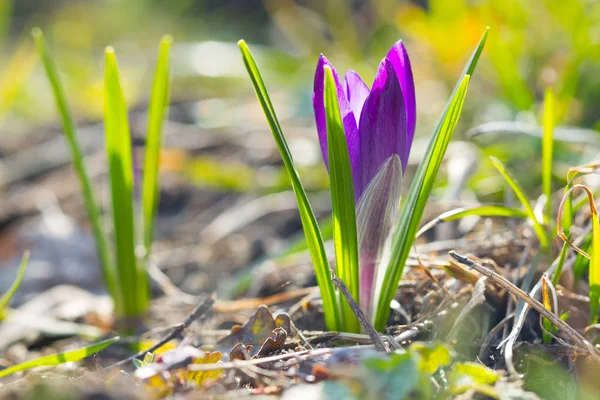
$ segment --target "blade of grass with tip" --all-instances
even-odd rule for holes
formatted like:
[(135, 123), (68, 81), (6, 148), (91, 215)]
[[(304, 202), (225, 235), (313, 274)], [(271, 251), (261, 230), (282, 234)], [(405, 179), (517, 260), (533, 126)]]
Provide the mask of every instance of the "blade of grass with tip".
[(337, 299), (332, 281), (330, 268), (320, 230), (297, 171), (293, 159), (261, 75), (254, 59), (246, 43), (241, 39), (238, 43), (244, 63), (254, 87), (256, 94), (271, 130), (286, 169), (289, 175), (296, 198), (304, 232), (313, 263), (317, 281), (320, 287), (326, 323), (329, 330), (340, 330), (341, 324)]
[(399, 219), (398, 228), (393, 237), (390, 261), (384, 277), (383, 284), (375, 311), (374, 325), (377, 330), (384, 330), (390, 311), (389, 305), (394, 297), (404, 269), (405, 263), (415, 239), (417, 230), (428, 198), (444, 155), (461, 112), (464, 102), (470, 76), (473, 72), (481, 54), (490, 28), (486, 28), (462, 75), (457, 84), (435, 129), (424, 157), (415, 175), (409, 191), (407, 200), (402, 208)]
[(108, 47), (105, 54), (105, 112), (104, 119), (107, 155), (108, 156), (113, 218), (118, 282), (122, 296), (124, 316), (134, 316), (144, 311), (148, 300), (143, 298), (147, 291), (144, 283), (139, 281), (135, 251), (134, 215), (133, 206), (133, 172), (132, 149), (127, 110), (121, 87), (116, 56), (113, 49)]
[(545, 94), (544, 100), (543, 123), (542, 152), (542, 188), (547, 200), (546, 202), (545, 213), (548, 218), (551, 218), (552, 214), (552, 206), (551, 202), (552, 196), (552, 177), (553, 155), (553, 140), (554, 118), (554, 97), (552, 92), (549, 88)]
[(374, 327), (380, 331), (384, 329), (390, 312), (390, 304), (394, 297), (419, 226), (424, 209), (438, 171), (462, 110), (470, 78), (473, 73), (487, 39), (489, 28), (486, 28), (476, 48), (467, 64), (452, 93), (444, 111), (433, 133), (426, 153), (417, 170), (408, 193), (407, 200), (402, 206), (396, 231), (393, 235), (390, 261), (384, 277), (383, 284), (375, 311)]
[[(558, 226), (558, 236), (566, 243), (579, 253), (589, 259), (589, 286), (590, 308), (590, 315), (589, 324), (597, 324), (600, 302), (600, 222), (594, 199), (594, 194), (587, 186), (579, 184), (570, 188), (565, 194), (559, 207), (557, 226)], [(565, 232), (561, 229), (562, 225), (560, 219), (562, 217), (564, 205), (573, 192), (578, 189), (584, 189), (587, 195), (591, 214), (590, 217), (592, 226), (591, 239), (591, 254), (588, 254), (581, 249), (572, 244), (565, 234)]]
[(592, 242), (589, 267), (590, 300), (590, 324), (595, 324), (598, 320), (598, 311), (600, 299), (600, 223), (597, 211), (595, 206), (593, 197), (590, 197), (591, 206), (592, 234)]
[(536, 217), (534, 211), (523, 190), (515, 178), (497, 158), (490, 156), (490, 159), (495, 168), (499, 171), (502, 176), (511, 188), (523, 206), (528, 216), (532, 223), (540, 244), (543, 248), (547, 248), (549, 243), (548, 237), (544, 229)]
[(464, 207), (457, 208), (443, 213), (422, 227), (418, 232), (416, 236), (419, 237), (424, 233), (435, 226), (440, 222), (447, 222), (456, 220), (471, 216), (488, 217), (520, 218), (526, 218), (528, 217), (527, 213), (522, 210), (499, 205), (480, 205), (482, 206)]
[(54, 99), (61, 118), (63, 129), (69, 150), (71, 154), (74, 169), (80, 182), (84, 202), (95, 240), (97, 252), (103, 275), (108, 291), (115, 302), (115, 306), (118, 310), (120, 306), (120, 297), (116, 283), (114, 267), (109, 254), (102, 225), (100, 210), (96, 201), (90, 179), (83, 161), (83, 156), (76, 133), (76, 129), (55, 62), (50, 53), (42, 32), (39, 28), (33, 28), (32, 33), (54, 95)]
[(402, 206), (398, 224), (392, 240), (392, 250), (389, 265), (385, 272), (379, 300), (375, 309), (375, 318), (374, 325), (376, 329), (380, 331), (384, 329), (390, 310), (389, 305), (394, 297), (404, 269), (405, 263), (415, 239), (422, 215), (446, 149), (459, 118), (466, 95), (469, 79), (468, 75), (463, 77), (458, 89), (448, 105), (430, 142), (429, 147), (419, 167), (411, 185), (406, 202)]
[[(355, 204), (354, 203), (354, 190), (351, 166), (345, 135), (340, 113), (335, 82), (331, 68), (325, 66), (325, 82), (324, 99), (326, 118), (330, 178), (331, 184), (332, 213), (334, 224), (334, 244), (336, 260), (336, 271), (338, 276), (344, 283), (355, 301), (360, 305), (358, 253)], [(341, 296), (339, 300), (341, 308), (343, 328), (345, 332), (360, 333), (360, 324), (349, 304)]]
[(23, 280), (28, 263), (29, 258), (30, 254), (29, 251), (26, 251), (23, 256), (18, 271), (17, 276), (7, 291), (0, 299), (0, 320), (4, 319), (4, 312), (10, 301), (20, 286)]
[(142, 191), (142, 198), (145, 254), (147, 258), (150, 253), (153, 236), (154, 218), (158, 203), (159, 191), (159, 179), (158, 175), (160, 159), (160, 151), (162, 140), (163, 123), (167, 116), (169, 100), (169, 56), (172, 40), (171, 36), (165, 36), (162, 40), (159, 48), (155, 74), (150, 98), (148, 128), (144, 161), (144, 171)]
[(36, 367), (45, 366), (56, 366), (68, 362), (76, 362), (95, 354), (113, 344), (119, 340), (118, 336), (91, 345), (74, 350), (46, 356), (31, 360), (0, 370), (0, 378), (10, 375), (17, 372), (31, 369)]

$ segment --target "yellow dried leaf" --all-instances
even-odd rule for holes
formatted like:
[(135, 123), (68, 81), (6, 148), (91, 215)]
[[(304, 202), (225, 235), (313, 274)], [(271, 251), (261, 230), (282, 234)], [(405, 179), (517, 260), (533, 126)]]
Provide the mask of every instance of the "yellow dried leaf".
[[(223, 370), (212, 370), (210, 371), (196, 371), (188, 372), (187, 380), (194, 382), (197, 386), (201, 387), (207, 384), (207, 383), (216, 381), (220, 379), (224, 374)], [(193, 364), (214, 364), (220, 361), (223, 355), (219, 352), (206, 352), (204, 357), (198, 358), (193, 361)]]

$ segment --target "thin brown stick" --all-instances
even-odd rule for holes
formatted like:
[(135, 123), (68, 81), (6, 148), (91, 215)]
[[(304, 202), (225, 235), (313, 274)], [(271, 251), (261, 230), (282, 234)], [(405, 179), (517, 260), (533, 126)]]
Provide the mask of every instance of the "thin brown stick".
[(304, 350), (296, 352), (249, 360), (238, 360), (214, 364), (191, 364), (187, 366), (187, 371), (206, 371), (217, 370), (240, 369), (247, 368), (245, 367), (272, 363), (280, 361), (292, 361), (292, 364), (296, 364), (303, 361), (306, 361), (312, 358), (333, 354), (337, 352), (360, 351), (375, 349), (375, 345), (365, 345), (363, 346), (355, 346), (350, 348), (346, 347), (336, 348), (329, 348), (310, 350)]
[(356, 302), (343, 282), (336, 276), (332, 272), (332, 279), (333, 283), (342, 293), (364, 330), (369, 336), (375, 345), (376, 349), (380, 351), (390, 352), (389, 348), (385, 344), (379, 334), (368, 320), (360, 307)]
[(104, 369), (105, 371), (121, 366), (130, 362), (134, 359), (142, 357), (147, 353), (152, 353), (173, 339), (179, 338), (188, 327), (195, 321), (207, 315), (215, 301), (216, 297), (215, 292), (210, 295), (205, 297), (186, 318), (184, 322), (174, 327), (171, 332), (162, 339), (156, 344), (150, 348), (139, 352)]
[(598, 350), (580, 334), (571, 327), (565, 322), (558, 318), (541, 303), (500, 275), (461, 255), (453, 251), (449, 251), (449, 255), (461, 263), (475, 270), (484, 275), (497, 284), (505, 289), (513, 295), (526, 303), (549, 320), (563, 333), (564, 337), (571, 340), (582, 348), (587, 350), (591, 356), (600, 361), (600, 354)]

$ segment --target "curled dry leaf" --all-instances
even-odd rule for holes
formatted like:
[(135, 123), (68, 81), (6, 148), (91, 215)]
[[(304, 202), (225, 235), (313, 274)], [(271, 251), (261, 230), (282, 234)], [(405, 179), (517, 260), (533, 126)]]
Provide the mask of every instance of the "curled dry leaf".
[(272, 336), (267, 338), (259, 350), (257, 356), (257, 358), (265, 357), (281, 349), (285, 343), (287, 337), (287, 333), (283, 328), (278, 327), (273, 330)]
[(282, 313), (274, 317), (270, 310), (265, 306), (260, 306), (252, 317), (242, 326), (237, 326), (232, 329), (230, 334), (222, 339), (218, 343), (218, 347), (233, 347), (242, 342), (248, 349), (252, 357), (257, 355), (264, 346), (265, 342), (271, 338), (272, 341), (277, 342), (279, 334), (279, 341), (281, 333), (274, 333), (275, 328), (279, 328), (286, 333), (286, 337), (291, 333), (291, 324), (289, 315)]
[(229, 354), (229, 360), (231, 361), (236, 360), (240, 360), (244, 361), (252, 359), (250, 354), (252, 350), (253, 346), (252, 345), (246, 346), (242, 343), (237, 343), (232, 349)]

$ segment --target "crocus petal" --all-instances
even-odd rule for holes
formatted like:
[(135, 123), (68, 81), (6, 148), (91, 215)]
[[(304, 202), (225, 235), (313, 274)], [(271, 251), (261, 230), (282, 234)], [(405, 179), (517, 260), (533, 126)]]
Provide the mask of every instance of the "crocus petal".
[(401, 39), (391, 48), (386, 58), (392, 63), (403, 93), (407, 120), (407, 131), (408, 137), (405, 157), (408, 158), (414, 135), (416, 122), (416, 102), (414, 82), (413, 77), (410, 60), (407, 52)]
[(355, 189), (359, 196), (378, 172), (386, 160), (391, 156), (395, 154), (399, 155), (404, 171), (407, 161), (407, 136), (406, 113), (401, 89), (393, 67), (390, 61), (384, 59), (379, 66), (371, 92), (365, 102), (360, 119), (359, 129), (360, 139), (361, 167), (362, 178), (361, 185)]
[(370, 319), (374, 314), (375, 302), (378, 297), (377, 292), (382, 285), (377, 281), (384, 276), (379, 271), (385, 267), (384, 250), (391, 237), (390, 232), (394, 225), (399, 208), (402, 180), (402, 169), (400, 157), (396, 154), (390, 157), (385, 161), (380, 170), (367, 187), (356, 206), (357, 222), (357, 235), (359, 251), (360, 306)]
[(370, 92), (369, 88), (355, 71), (349, 70), (345, 76), (345, 91), (352, 110), (358, 125), (359, 120), (364, 103)]
[[(355, 188), (361, 181), (360, 158), (360, 149), (357, 123), (351, 107), (348, 101), (343, 87), (340, 83), (338, 76), (335, 69), (322, 54), (318, 61), (314, 80), (313, 105), (319, 140), (325, 164), (328, 168), (327, 132), (324, 99), (324, 68), (326, 65), (331, 68), (337, 88), (337, 93), (341, 117), (344, 127)], [(356, 196), (355, 200), (359, 199)]]

